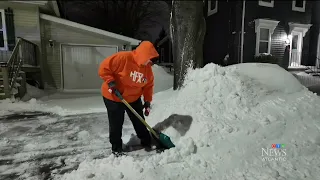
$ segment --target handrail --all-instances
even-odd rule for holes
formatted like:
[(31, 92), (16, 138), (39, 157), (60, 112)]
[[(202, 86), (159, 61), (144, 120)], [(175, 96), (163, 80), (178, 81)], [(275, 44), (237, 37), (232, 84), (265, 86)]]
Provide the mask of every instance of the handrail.
[(9, 59), (6, 64), (8, 66), (11, 62), (12, 61), (13, 61), (15, 53), (16, 53), (19, 46), (21, 42), (21, 39), (18, 39), (18, 41), (15, 46)]
[(320, 68), (318, 66), (317, 61), (320, 61), (320, 60), (317, 56), (316, 58), (316, 62), (314, 67), (312, 66), (307, 66), (307, 69), (311, 71), (312, 73), (316, 75), (320, 75)]
[(20, 39), (26, 42), (34, 45), (36, 46), (38, 45), (30, 41), (20, 37), (18, 37), (19, 41)]
[(8, 74), (9, 88), (8, 88), (10, 93), (11, 92), (18, 76), (21, 67), (22, 57), (17, 55), (21, 53), (21, 48), (20, 48), (22, 40), (20, 39), (18, 39), (18, 41), (14, 48), (11, 56), (7, 63)]
[(37, 45), (36, 44), (24, 39), (19, 37), (10, 57), (6, 64), (8, 76), (9, 92), (11, 92), (16, 82), (17, 77), (19, 76), (20, 70), (23, 64), (37, 65), (36, 56), (36, 49)]

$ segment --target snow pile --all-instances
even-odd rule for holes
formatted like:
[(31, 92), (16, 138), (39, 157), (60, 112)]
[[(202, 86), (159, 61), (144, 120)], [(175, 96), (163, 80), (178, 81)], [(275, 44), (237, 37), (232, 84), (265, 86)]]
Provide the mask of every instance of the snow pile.
[(26, 102), (18, 102), (14, 100), (9, 99), (1, 100), (0, 103), (0, 116), (2, 116), (10, 114), (17, 112), (28, 111), (40, 111), (58, 113), (59, 115), (59, 113), (63, 114), (67, 112), (67, 111), (62, 108), (57, 106), (53, 107), (46, 106), (45, 104), (41, 104), (41, 101), (37, 101), (36, 99), (32, 98), (32, 99)]
[(28, 101), (32, 99), (33, 98), (37, 99), (40, 98), (47, 96), (48, 96), (48, 92), (47, 94), (45, 91), (31, 85), (30, 85), (27, 83), (26, 85), (27, 91), (23, 98), (20, 100), (24, 101)]
[[(170, 90), (156, 94), (152, 111), (147, 120), (152, 125), (174, 113), (180, 114), (191, 115), (194, 119), (189, 131), (181, 138), (174, 129), (170, 128), (165, 133), (173, 139), (176, 147), (159, 154), (139, 160), (131, 157), (115, 158), (111, 156), (105, 159), (83, 161), (77, 170), (65, 175), (62, 179), (68, 180), (75, 179), (79, 180), (88, 178), (97, 180), (108, 179), (179, 179), (183, 180), (190, 179), (257, 179), (264, 180), (305, 179), (316, 180), (320, 175), (320, 126), (319, 117), (320, 99), (301, 85), (292, 75), (275, 65), (263, 64), (242, 64), (223, 68), (209, 63), (203, 68), (190, 71), (187, 76), (184, 87), (178, 91)], [(270, 153), (266, 160), (266, 156), (261, 149), (271, 149), (271, 144), (285, 144), (285, 161)]]
[(173, 87), (173, 76), (166, 72), (166, 70), (162, 67), (155, 64), (155, 65), (152, 66), (152, 68), (154, 76), (154, 85), (155, 83), (154, 89), (154, 93), (160, 92), (171, 88)]

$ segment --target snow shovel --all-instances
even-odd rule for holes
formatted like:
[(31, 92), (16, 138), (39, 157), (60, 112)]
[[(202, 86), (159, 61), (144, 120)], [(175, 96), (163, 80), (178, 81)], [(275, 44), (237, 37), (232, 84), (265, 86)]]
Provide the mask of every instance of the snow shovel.
[(160, 132), (158, 133), (146, 123), (146, 122), (131, 106), (122, 96), (118, 90), (116, 90), (115, 93), (118, 98), (129, 108), (131, 112), (135, 114), (135, 115), (147, 128), (159, 141), (165, 148), (169, 149), (176, 146), (172, 143), (172, 142), (169, 136), (166, 135)]

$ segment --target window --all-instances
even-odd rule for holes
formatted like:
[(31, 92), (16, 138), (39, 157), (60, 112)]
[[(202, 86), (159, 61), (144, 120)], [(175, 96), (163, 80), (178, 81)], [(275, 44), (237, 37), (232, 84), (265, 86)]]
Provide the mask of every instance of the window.
[(217, 13), (218, 9), (218, 1), (216, 0), (208, 0), (208, 16), (212, 15), (216, 13)]
[(259, 4), (260, 6), (269, 7), (274, 7), (274, 0), (259, 0)]
[(280, 22), (278, 21), (263, 19), (256, 19), (255, 22), (256, 40), (256, 55), (258, 55), (262, 53), (266, 53), (270, 54), (271, 48), (271, 35), (273, 34), (274, 30), (278, 24)]
[(0, 9), (0, 50), (7, 50), (8, 45), (7, 44), (7, 35), (6, 31), (5, 16), (5, 11), (2, 9)]
[(269, 48), (269, 38), (270, 34), (269, 33), (269, 29), (265, 28), (260, 28), (260, 32), (259, 45), (259, 54), (262, 53), (268, 53), (270, 52), (268, 46)]
[(301, 12), (305, 12), (305, 8), (306, 2), (305, 0), (293, 0), (292, 3), (292, 10), (295, 11)]

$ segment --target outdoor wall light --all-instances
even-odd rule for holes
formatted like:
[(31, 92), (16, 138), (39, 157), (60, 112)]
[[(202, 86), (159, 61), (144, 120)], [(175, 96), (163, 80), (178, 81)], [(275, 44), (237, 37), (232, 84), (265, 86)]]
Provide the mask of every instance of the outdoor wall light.
[(292, 35), (284, 35), (283, 39), (286, 45), (289, 45), (291, 41)]
[(49, 46), (52, 48), (54, 45), (54, 41), (50, 39), (49, 42)]

